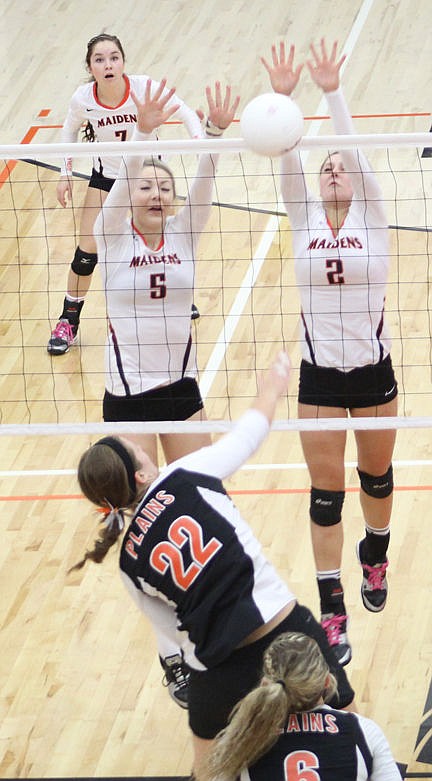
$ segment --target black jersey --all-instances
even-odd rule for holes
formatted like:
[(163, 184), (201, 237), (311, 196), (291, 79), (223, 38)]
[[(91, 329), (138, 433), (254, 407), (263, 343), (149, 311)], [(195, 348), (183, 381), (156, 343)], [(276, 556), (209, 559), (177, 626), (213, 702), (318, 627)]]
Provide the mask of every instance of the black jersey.
[(275, 745), (255, 764), (241, 773), (241, 781), (300, 781), (344, 781), (400, 781), (400, 774), (391, 753), (387, 740), (379, 727), (371, 720), (357, 714), (331, 709), (327, 705), (313, 710), (297, 714), (291, 714), (283, 731)]
[(236, 470), (257, 447), (268, 431), (268, 421), (257, 411), (249, 411), (242, 417), (233, 430), (215, 444), (188, 455), (169, 465), (152, 485), (139, 505), (123, 541), (120, 559), (120, 567), (125, 584), (139, 606), (150, 618), (158, 630), (177, 638), (189, 666), (202, 670), (219, 664), (252, 632), (275, 616), (294, 596), (262, 553), (260, 544), (224, 489), (221, 479)]

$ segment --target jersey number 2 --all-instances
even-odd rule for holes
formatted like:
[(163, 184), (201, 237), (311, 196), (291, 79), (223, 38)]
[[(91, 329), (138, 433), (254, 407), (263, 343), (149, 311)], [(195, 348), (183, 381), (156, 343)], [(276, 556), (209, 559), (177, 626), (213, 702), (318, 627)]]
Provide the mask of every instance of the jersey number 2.
[(316, 772), (319, 768), (319, 764), (318, 757), (312, 752), (304, 750), (300, 750), (290, 753), (285, 757), (284, 766), (284, 773), (286, 781), (320, 781), (320, 774)]
[(338, 258), (336, 259), (327, 259), (326, 262), (328, 284), (344, 284), (345, 282), (343, 274), (343, 264), (342, 259)]
[[(150, 557), (150, 564), (156, 572), (164, 575), (169, 567), (174, 583), (185, 592), (198, 576), (204, 567), (222, 546), (221, 542), (213, 537), (204, 546), (201, 527), (191, 516), (185, 515), (176, 519), (170, 526), (168, 532), (169, 540), (161, 542), (155, 546)], [(186, 566), (182, 552), (182, 547), (189, 540), (189, 555), (192, 560), (190, 564)]]

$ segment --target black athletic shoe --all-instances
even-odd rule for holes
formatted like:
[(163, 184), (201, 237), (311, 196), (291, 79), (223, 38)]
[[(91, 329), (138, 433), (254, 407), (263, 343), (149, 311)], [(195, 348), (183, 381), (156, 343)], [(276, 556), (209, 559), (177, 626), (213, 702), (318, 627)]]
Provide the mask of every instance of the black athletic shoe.
[(362, 568), (363, 574), (363, 578), (361, 588), (361, 594), (363, 603), (366, 609), (372, 612), (379, 612), (383, 610), (386, 603), (388, 591), (388, 586), (386, 576), (386, 570), (388, 566), (388, 562), (387, 557), (384, 562), (379, 562), (371, 566), (366, 563), (362, 558), (362, 550), (365, 540), (363, 539), (357, 543), (357, 556)]
[(187, 666), (180, 654), (175, 654), (164, 658), (160, 658), (161, 664), (165, 672), (163, 683), (166, 686), (171, 697), (181, 708), (188, 709), (188, 690), (189, 674)]
[(73, 325), (66, 319), (60, 319), (52, 333), (47, 345), (47, 350), (50, 355), (61, 355), (66, 353), (72, 345), (74, 345), (77, 341), (78, 325)]
[(194, 320), (199, 319), (200, 317), (200, 313), (198, 309), (195, 304), (192, 304), (191, 311), (191, 319)]
[(348, 640), (347, 629), (348, 618), (346, 614), (329, 613), (321, 615), (321, 625), (326, 633), (328, 642), (332, 649), (340, 665), (345, 666), (351, 661), (352, 655), (352, 650)]

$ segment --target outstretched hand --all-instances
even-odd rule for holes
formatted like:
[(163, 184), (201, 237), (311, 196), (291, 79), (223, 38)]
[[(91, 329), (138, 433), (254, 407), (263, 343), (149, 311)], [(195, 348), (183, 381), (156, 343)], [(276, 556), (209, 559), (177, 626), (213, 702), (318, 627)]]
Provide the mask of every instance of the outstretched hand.
[(162, 80), (152, 96), (151, 90), (152, 80), (148, 79), (146, 85), (145, 93), (143, 101), (139, 100), (135, 93), (131, 92), (131, 96), (136, 107), (137, 111), (137, 126), (139, 131), (145, 133), (150, 133), (165, 122), (179, 109), (180, 105), (176, 104), (169, 106), (167, 105), (175, 93), (175, 88), (166, 90), (166, 79)]
[(303, 63), (294, 68), (295, 46), (291, 44), (288, 57), (286, 58), (285, 44), (282, 41), (279, 46), (279, 54), (278, 54), (276, 45), (272, 45), (272, 65), (270, 65), (264, 57), (260, 58), (262, 63), (269, 74), (271, 85), (275, 92), (290, 96), (297, 85), (303, 67)]
[(225, 89), (225, 95), (223, 98), (220, 82), (215, 81), (214, 95), (211, 87), (206, 86), (206, 94), (208, 105), (208, 118), (211, 123), (222, 130), (224, 130), (231, 124), (233, 120), (241, 98), (238, 95), (231, 103), (231, 87), (228, 85)]
[(259, 382), (259, 390), (260, 394), (265, 395), (265, 393), (273, 394), (278, 398), (286, 392), (290, 378), (291, 366), (289, 357), (286, 352), (281, 350), (276, 356), (269, 368), (261, 375)]
[(330, 92), (338, 89), (340, 82), (340, 71), (342, 66), (346, 59), (346, 55), (342, 55), (338, 60), (337, 50), (338, 44), (336, 40), (333, 44), (330, 55), (328, 55), (325, 40), (321, 38), (320, 45), (320, 53), (312, 43), (310, 47), (313, 59), (306, 62), (313, 82), (325, 92)]
[(269, 368), (258, 377), (258, 393), (252, 407), (260, 411), (271, 422), (274, 416), (278, 400), (287, 392), (291, 371), (291, 366), (288, 354), (284, 351), (280, 351)]

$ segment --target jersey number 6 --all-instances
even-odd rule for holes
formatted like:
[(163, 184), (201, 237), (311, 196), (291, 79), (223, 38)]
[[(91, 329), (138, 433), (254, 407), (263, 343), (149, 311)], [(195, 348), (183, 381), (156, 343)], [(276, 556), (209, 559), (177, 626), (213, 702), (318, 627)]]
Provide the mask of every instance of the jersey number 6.
[(284, 773), (286, 781), (319, 781), (321, 777), (317, 771), (319, 768), (319, 762), (316, 754), (306, 750), (300, 750), (289, 753), (285, 758), (284, 765)]

